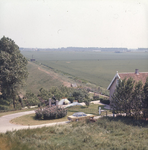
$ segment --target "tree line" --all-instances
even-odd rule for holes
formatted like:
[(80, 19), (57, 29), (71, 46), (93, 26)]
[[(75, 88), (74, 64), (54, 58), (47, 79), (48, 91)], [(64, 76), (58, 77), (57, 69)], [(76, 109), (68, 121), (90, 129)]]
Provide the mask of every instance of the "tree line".
[(144, 118), (146, 119), (148, 116), (148, 76), (144, 85), (143, 85), (141, 81), (137, 82), (131, 78), (130, 77), (127, 81), (126, 77), (123, 81), (120, 80), (112, 97), (111, 104), (110, 103), (112, 111), (112, 112), (117, 114), (120, 113), (124, 113), (129, 117), (133, 117), (137, 119)]

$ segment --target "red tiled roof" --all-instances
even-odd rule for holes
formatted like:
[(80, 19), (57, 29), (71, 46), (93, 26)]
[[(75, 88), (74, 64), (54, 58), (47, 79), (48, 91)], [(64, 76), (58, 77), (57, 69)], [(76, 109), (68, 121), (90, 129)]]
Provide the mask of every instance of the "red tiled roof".
[(148, 76), (148, 72), (139, 72), (139, 74), (133, 73), (118, 73), (122, 81), (124, 78), (128, 78), (127, 79), (131, 77), (137, 82), (139, 81), (143, 81), (142, 82), (144, 85), (146, 81), (146, 79)]

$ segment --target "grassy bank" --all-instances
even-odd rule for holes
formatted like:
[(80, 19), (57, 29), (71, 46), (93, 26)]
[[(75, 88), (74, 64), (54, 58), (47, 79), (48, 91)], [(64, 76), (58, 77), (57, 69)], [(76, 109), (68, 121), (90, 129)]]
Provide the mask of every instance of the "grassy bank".
[(84, 150), (88, 150), (92, 149), (94, 150), (103, 149), (101, 150), (111, 149), (134, 150), (140, 149), (141, 150), (148, 149), (148, 122), (141, 122), (130, 120), (126, 118), (116, 118), (103, 118), (94, 123), (88, 122), (76, 122), (68, 124), (63, 126), (47, 127), (35, 129), (31, 129), (8, 132), (5, 134), (0, 134), (0, 149), (10, 150), (48, 150), (46, 149), (53, 150), (71, 150), (75, 149)]
[(27, 90), (32, 91), (32, 92), (37, 94), (38, 93), (40, 88), (50, 89), (51, 87), (56, 86), (60, 86), (62, 85), (62, 81), (61, 83), (60, 80), (55, 79), (54, 76), (52, 76), (49, 74), (38, 69), (39, 66), (33, 63), (28, 63), (27, 67), (29, 74), (26, 85), (25, 90)]

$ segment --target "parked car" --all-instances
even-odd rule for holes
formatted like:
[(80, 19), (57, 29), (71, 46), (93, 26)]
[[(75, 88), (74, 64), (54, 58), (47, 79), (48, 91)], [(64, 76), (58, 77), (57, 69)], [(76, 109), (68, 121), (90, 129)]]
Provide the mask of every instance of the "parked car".
[(76, 121), (80, 120), (91, 119), (89, 118), (93, 119), (94, 117), (94, 115), (90, 114), (86, 114), (83, 112), (76, 112), (78, 113), (74, 113), (73, 115), (67, 117), (68, 119), (68, 120), (72, 121)]

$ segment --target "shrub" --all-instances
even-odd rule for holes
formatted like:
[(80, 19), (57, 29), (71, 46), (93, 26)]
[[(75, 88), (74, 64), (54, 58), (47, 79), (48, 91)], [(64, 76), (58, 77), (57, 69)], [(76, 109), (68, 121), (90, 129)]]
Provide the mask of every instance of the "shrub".
[(55, 106), (51, 107), (46, 107), (42, 109), (39, 109), (35, 111), (36, 117), (38, 119), (56, 119), (64, 117), (67, 115), (67, 110), (64, 108), (59, 107)]
[(99, 98), (99, 96), (98, 95), (94, 95), (93, 98), (93, 100), (98, 100)]
[(42, 108), (41, 108), (37, 110), (35, 110), (36, 118), (41, 119), (42, 119), (43, 113), (42, 112)]
[(108, 104), (109, 105), (110, 104), (110, 100), (105, 99), (101, 98), (100, 97), (100, 102), (104, 104)]
[(75, 99), (74, 97), (73, 97), (68, 97), (68, 99), (72, 104)]
[(84, 102), (87, 107), (89, 107), (91, 100), (89, 99), (85, 99)]

